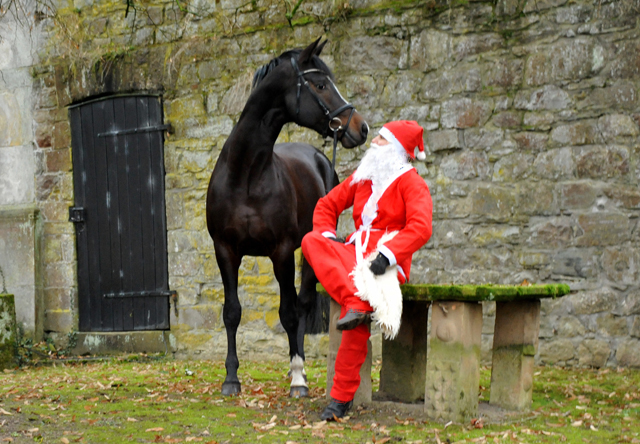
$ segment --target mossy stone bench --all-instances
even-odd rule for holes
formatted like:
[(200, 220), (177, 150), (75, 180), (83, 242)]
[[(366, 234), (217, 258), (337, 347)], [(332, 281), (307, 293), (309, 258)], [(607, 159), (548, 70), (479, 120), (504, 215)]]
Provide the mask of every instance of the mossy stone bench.
[[(540, 299), (545, 298), (557, 298), (569, 294), (569, 285), (556, 284), (512, 286), (506, 285), (418, 285), (406, 284), (401, 286), (403, 297), (403, 312), (400, 332), (394, 340), (383, 340), (380, 391), (386, 397), (399, 401), (412, 403), (424, 397), (426, 415), (431, 419), (442, 421), (467, 422), (478, 415), (479, 372), (482, 329), (482, 301), (496, 301), (496, 306), (492, 367), (490, 403), (508, 410), (525, 410), (530, 407), (532, 398), (534, 358), (537, 351), (540, 319)], [(340, 314), (340, 306), (331, 299), (330, 325), (329, 329), (330, 339), (327, 378), (327, 397), (333, 382), (335, 361), (342, 333), (334, 328)], [(354, 403), (370, 402), (372, 398), (371, 387), (371, 345), (368, 358), (361, 370), (361, 383)], [(427, 326), (429, 307), (431, 311), (430, 351), (427, 359)], [(319, 284), (318, 291), (328, 296)]]

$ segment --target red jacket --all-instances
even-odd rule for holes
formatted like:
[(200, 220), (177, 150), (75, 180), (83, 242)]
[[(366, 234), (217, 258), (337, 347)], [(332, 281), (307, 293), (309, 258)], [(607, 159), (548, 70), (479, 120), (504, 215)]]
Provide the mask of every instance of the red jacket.
[[(381, 251), (390, 261), (391, 265), (397, 263), (401, 269), (400, 274), (404, 274), (405, 280), (409, 280), (412, 255), (428, 241), (432, 233), (432, 201), (427, 184), (413, 167), (398, 177), (385, 189), (378, 202), (377, 215), (371, 224), (370, 237), (366, 247), (366, 253), (374, 251), (381, 236), (386, 232), (398, 231), (397, 235), (385, 244)], [(371, 180), (352, 184), (353, 174), (317, 202), (313, 218), (314, 230), (335, 235), (338, 217), (345, 209), (353, 206), (353, 214), (356, 230), (364, 230), (362, 218), (363, 209), (372, 193)], [(352, 241), (357, 231), (346, 239)], [(365, 236), (361, 234), (363, 241)]]

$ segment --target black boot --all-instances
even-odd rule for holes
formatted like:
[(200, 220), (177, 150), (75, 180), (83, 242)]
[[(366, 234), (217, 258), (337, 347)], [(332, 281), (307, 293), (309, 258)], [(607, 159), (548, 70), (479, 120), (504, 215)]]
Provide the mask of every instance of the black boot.
[(344, 317), (338, 320), (336, 324), (336, 329), (341, 331), (346, 330), (351, 330), (363, 323), (371, 321), (371, 312), (358, 311), (353, 309), (348, 309), (348, 310)]
[(333, 399), (332, 398), (329, 404), (321, 414), (321, 420), (332, 421), (344, 417), (347, 412), (351, 407), (354, 401), (349, 401), (343, 403)]

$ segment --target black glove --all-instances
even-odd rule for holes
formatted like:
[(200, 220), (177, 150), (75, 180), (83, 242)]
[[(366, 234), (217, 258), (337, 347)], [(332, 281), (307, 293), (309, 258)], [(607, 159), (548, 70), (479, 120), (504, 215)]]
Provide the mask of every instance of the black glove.
[(383, 275), (390, 263), (386, 256), (381, 253), (379, 253), (377, 257), (374, 259), (370, 265), (371, 272), (375, 275)]
[(337, 242), (343, 244), (344, 244), (345, 240), (346, 239), (331, 237), (327, 237), (330, 239), (335, 242)]

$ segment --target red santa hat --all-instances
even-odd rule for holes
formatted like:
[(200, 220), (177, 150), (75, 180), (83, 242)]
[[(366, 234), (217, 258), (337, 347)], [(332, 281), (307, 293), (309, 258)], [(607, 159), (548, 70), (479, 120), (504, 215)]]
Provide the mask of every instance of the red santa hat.
[(411, 159), (416, 159), (415, 148), (419, 148), (417, 156), (418, 160), (425, 160), (426, 156), (424, 151), (423, 134), (423, 128), (415, 121), (400, 120), (390, 122), (384, 125), (379, 131), (379, 135), (397, 147), (405, 150)]

